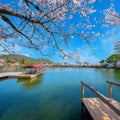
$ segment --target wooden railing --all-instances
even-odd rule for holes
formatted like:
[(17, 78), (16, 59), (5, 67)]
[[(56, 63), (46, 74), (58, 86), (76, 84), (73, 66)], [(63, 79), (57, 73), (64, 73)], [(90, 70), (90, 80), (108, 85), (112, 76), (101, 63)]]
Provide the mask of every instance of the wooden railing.
[[(120, 110), (117, 106), (116, 108), (116, 105), (113, 104), (113, 102), (114, 100), (110, 98), (106, 97), (98, 91), (96, 90), (91, 86), (87, 84), (82, 81), (81, 80), (82, 86), (82, 99), (86, 98), (85, 97), (84, 95), (85, 91), (84, 87), (86, 87), (90, 90), (102, 101), (106, 104), (120, 116)], [(110, 82), (109, 82), (110, 85), (112, 83)], [(106, 82), (108, 83), (108, 81)], [(116, 100), (115, 102), (117, 102)]]
[(106, 81), (109, 85), (109, 98), (112, 98), (112, 87), (113, 85), (119, 87), (120, 87), (120, 84), (108, 81)]
[(104, 97), (106, 96), (103, 96), (100, 92), (96, 90), (91, 86), (81, 81), (82, 85), (82, 100), (84, 97), (84, 92), (85, 94), (84, 86), (85, 86), (91, 90), (96, 96), (102, 99), (106, 99)]

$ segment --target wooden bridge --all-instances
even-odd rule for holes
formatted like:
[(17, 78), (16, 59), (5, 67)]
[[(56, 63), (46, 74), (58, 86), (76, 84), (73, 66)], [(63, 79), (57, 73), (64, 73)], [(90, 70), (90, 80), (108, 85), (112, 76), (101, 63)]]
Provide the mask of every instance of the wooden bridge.
[[(104, 95), (97, 91), (91, 86), (90, 86), (87, 84), (83, 82), (81, 82), (82, 84), (82, 112), (85, 106), (86, 110), (87, 109), (91, 116), (93, 120), (120, 120), (120, 102), (117, 101), (112, 98), (112, 86), (114, 85), (118, 87), (120, 87), (120, 84), (115, 83), (107, 81), (106, 81), (109, 85), (109, 97), (105, 97)], [(84, 87), (86, 87), (94, 93), (97, 97), (98, 98), (85, 98), (84, 95), (84, 91), (85, 93)]]

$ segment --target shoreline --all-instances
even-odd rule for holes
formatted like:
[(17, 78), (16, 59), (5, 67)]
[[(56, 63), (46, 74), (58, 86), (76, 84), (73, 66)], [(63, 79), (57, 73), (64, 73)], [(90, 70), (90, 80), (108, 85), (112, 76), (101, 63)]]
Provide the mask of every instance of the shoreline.
[[(54, 67), (52, 68), (60, 67), (73, 68), (100, 68), (113, 69), (120, 69), (120, 67), (112, 67), (98, 66), (83, 66), (69, 65), (62, 65), (58, 66), (55, 65), (51, 66), (44, 66), (47, 67), (51, 68)], [(12, 66), (6, 66), (4, 67), (0, 67), (0, 73), (1, 71), (1, 70), (5, 69), (6, 70), (11, 70), (9, 69), (14, 70), (24, 70), (24, 69), (21, 65), (20, 67)]]

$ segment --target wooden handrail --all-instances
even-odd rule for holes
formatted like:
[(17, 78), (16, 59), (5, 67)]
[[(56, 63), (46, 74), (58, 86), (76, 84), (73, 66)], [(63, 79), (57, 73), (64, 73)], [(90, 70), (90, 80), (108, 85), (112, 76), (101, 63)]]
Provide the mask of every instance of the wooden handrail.
[(91, 86), (87, 84), (82, 81), (81, 80), (82, 86), (82, 99), (84, 99), (84, 86), (85, 86), (89, 89), (102, 101), (106, 104), (120, 116), (120, 109), (113, 104), (112, 103), (113, 99), (111, 99), (107, 97), (106, 97), (98, 91), (96, 90)]
[(120, 84), (114, 82), (106, 81), (107, 83), (120, 87)]

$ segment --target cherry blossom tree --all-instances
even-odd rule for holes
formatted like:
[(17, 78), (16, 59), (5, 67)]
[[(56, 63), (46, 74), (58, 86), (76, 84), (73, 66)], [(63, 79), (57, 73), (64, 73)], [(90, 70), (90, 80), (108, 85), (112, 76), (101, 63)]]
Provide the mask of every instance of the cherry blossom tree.
[[(9, 37), (14, 38), (18, 37), (18, 40), (12, 42), (16, 43), (22, 46), (27, 47), (34, 49), (39, 50), (42, 55), (48, 55), (45, 52), (47, 48), (55, 48), (59, 50), (62, 55), (63, 59), (66, 55), (67, 56), (71, 58), (75, 58), (75, 56), (78, 60), (78, 56), (72, 53), (68, 53), (61, 47), (65, 45), (68, 46), (69, 44), (69, 40), (73, 38), (74, 35), (77, 35), (84, 39), (86, 43), (90, 39), (91, 39), (90, 33), (88, 33), (88, 29), (89, 31), (94, 26), (90, 23), (88, 15), (94, 13), (95, 11), (93, 8), (92, 3), (96, 1), (94, 0), (88, 0), (90, 1), (82, 0), (19, 0), (18, 5), (12, 1), (8, 4), (0, 4), (0, 14), (1, 20), (11, 27), (11, 30), (7, 31), (7, 27), (3, 30), (8, 32), (7, 34), (5, 33), (5, 37), (9, 33), (9, 35), (6, 39), (2, 37), (2, 32), (1, 34), (2, 40), (1, 38), (0, 45), (9, 52), (3, 44), (6, 40)], [(74, 14), (78, 14), (80, 19), (76, 26), (73, 24), (69, 24), (69, 20), (70, 20), (76, 15)], [(93, 38), (99, 35), (97, 34), (91, 33), (93, 37), (91, 38)], [(2, 23), (0, 30), (1, 28), (1, 32), (3, 28), (4, 27)], [(79, 28), (79, 32), (76, 31), (76, 27)], [(14, 33), (16, 32), (17, 34)]]
[(18, 34), (15, 32), (11, 31), (11, 28), (9, 27), (4, 27), (4, 26), (0, 24), (0, 52), (4, 52), (5, 53), (6, 52), (10, 54), (14, 52), (14, 50), (10, 48), (13, 47), (14, 47), (15, 43), (13, 42), (14, 41), (8, 40), (12, 38), (13, 39), (17, 39), (18, 38)]
[[(93, 9), (93, 2), (94, 4), (95, 0), (18, 0), (18, 4), (13, 0), (11, 0), (11, 2), (7, 4), (0, 3), (0, 35), (0, 45), (3, 49), (4, 50), (10, 53), (10, 47), (16, 45), (14, 44), (19, 44), (20, 46), (27, 47), (29, 48), (38, 50), (42, 55), (50, 55), (52, 54), (45, 49), (56, 49), (59, 51), (55, 54), (58, 54), (63, 58), (67, 57), (72, 58), (77, 60), (77, 63), (80, 59), (80, 57), (76, 55), (77, 51), (76, 52), (76, 53), (65, 51), (64, 47), (68, 47), (71, 39), (74, 39), (74, 36), (79, 36), (81, 40), (83, 38), (84, 42), (89, 44), (89, 40), (92, 40), (101, 35), (90, 30), (96, 26), (91, 22), (89, 15), (93, 14), (97, 11)], [(78, 20), (74, 21), (76, 23), (70, 22), (77, 15)]]
[[(104, 11), (105, 18), (104, 23), (105, 21), (106, 26), (114, 26), (119, 27), (120, 25), (120, 17), (119, 12), (116, 11), (114, 4), (111, 4), (110, 8), (109, 8), (105, 10)], [(120, 40), (118, 40), (114, 42), (114, 49), (118, 54), (120, 51)], [(116, 29), (118, 30), (116, 32), (115, 30), (112, 34), (117, 32), (118, 31), (120, 31), (120, 29)]]
[(115, 26), (119, 26), (120, 24), (120, 16), (118, 12), (116, 10), (114, 6), (114, 4), (111, 4), (110, 8), (104, 10), (105, 18), (105, 22), (110, 25)]

